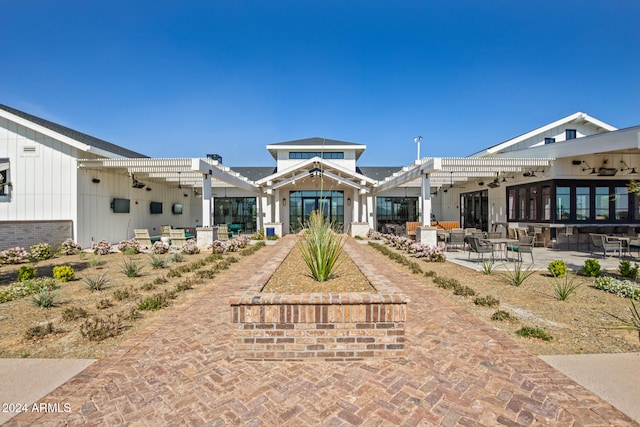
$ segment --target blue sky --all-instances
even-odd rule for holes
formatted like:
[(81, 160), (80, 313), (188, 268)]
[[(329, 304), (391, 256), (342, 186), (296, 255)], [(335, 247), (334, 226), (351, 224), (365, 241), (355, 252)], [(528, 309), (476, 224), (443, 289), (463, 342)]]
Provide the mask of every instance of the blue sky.
[(203, 1), (88, 1), (0, 0), (3, 22), (0, 28), (0, 102), (154, 157), (198, 157), (217, 152), (229, 166), (270, 165), (274, 162), (265, 149), (266, 144), (316, 136), (366, 144), (368, 148), (359, 163), (371, 166), (410, 164), (416, 157), (415, 136), (422, 135), (422, 156), (465, 156), (580, 110), (620, 128), (640, 125), (640, 4), (637, 0), (473, 1)]

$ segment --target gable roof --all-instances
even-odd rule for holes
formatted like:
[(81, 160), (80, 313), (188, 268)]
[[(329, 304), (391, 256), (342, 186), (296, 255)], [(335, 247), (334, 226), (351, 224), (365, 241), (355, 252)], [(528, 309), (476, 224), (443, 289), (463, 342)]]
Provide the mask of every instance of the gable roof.
[(355, 150), (356, 156), (356, 161), (366, 149), (366, 145), (350, 142), (341, 141), (317, 137), (281, 142), (267, 145), (267, 149), (273, 157), (277, 160), (277, 151), (284, 149), (298, 149), (305, 150), (314, 149), (321, 151), (324, 149), (332, 150), (343, 149), (349, 150), (350, 149)]
[(135, 158), (149, 158), (145, 155), (94, 137), (44, 119), (4, 105), (0, 103), (0, 109), (13, 115), (44, 128), (55, 133), (81, 143), (89, 147), (94, 147), (100, 150), (118, 157)]
[(585, 122), (590, 124), (603, 131), (614, 131), (618, 129), (613, 126), (588, 115), (588, 114), (581, 112), (577, 112), (548, 124), (525, 133), (471, 155), (470, 157), (483, 157), (481, 156), (496, 154), (505, 149), (537, 135), (541, 134), (551, 129), (574, 122)]
[(276, 167), (238, 167), (234, 166), (230, 168), (231, 170), (238, 173), (251, 181), (257, 181), (261, 179), (276, 173), (277, 171)]
[(358, 172), (367, 177), (373, 179), (377, 181), (381, 181), (390, 176), (394, 173), (399, 171), (403, 168), (400, 166), (385, 167), (367, 166), (361, 166), (357, 168)]

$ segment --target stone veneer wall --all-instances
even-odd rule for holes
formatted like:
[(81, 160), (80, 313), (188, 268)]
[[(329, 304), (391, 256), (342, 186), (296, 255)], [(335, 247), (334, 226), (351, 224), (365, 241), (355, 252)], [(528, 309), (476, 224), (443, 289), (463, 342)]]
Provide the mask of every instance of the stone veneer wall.
[(73, 230), (72, 221), (68, 220), (60, 220), (44, 221), (0, 221), (0, 250), (4, 250), (13, 247), (22, 247), (28, 250), (31, 245), (42, 243), (49, 243), (54, 250), (67, 238), (73, 238)]
[(371, 276), (362, 270), (376, 290), (369, 293), (342, 293), (268, 294), (260, 292), (264, 284), (251, 285), (243, 294), (230, 300), (232, 321), (234, 325), (234, 357), (252, 360), (298, 360), (321, 359), (335, 361), (371, 358), (396, 358), (404, 355), (404, 326), (406, 321), (408, 298), (402, 295), (383, 278)]

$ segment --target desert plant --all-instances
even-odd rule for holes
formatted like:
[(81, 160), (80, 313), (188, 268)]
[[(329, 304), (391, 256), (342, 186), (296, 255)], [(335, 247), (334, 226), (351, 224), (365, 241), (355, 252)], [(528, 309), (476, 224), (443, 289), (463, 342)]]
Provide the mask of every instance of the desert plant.
[(632, 280), (636, 280), (638, 276), (638, 271), (639, 267), (638, 263), (635, 263), (634, 267), (631, 266), (631, 262), (628, 260), (620, 260), (618, 270), (621, 276)]
[(195, 240), (193, 239), (188, 239), (183, 245), (180, 250), (182, 254), (198, 254), (200, 251)]
[(67, 238), (60, 246), (58, 252), (63, 255), (73, 255), (81, 251), (83, 249), (80, 245), (73, 241), (73, 239)]
[(78, 307), (69, 307), (64, 310), (62, 315), (62, 319), (65, 321), (73, 321), (78, 319), (87, 317), (88, 313), (87, 312), (84, 308)]
[(213, 270), (202, 270), (198, 271), (195, 273), (196, 277), (200, 278), (201, 279), (213, 279), (215, 276), (215, 269)]
[(28, 265), (26, 266), (22, 266), (18, 271), (17, 280), (21, 282), (32, 279), (36, 276), (36, 269), (33, 267)]
[(0, 290), (0, 303), (14, 300), (23, 297), (39, 293), (45, 290), (52, 290), (57, 288), (58, 286), (56, 282), (53, 278), (35, 278), (19, 283), (10, 285), (1, 289)]
[(165, 268), (166, 266), (166, 260), (162, 257), (155, 255), (150, 255), (150, 263), (153, 269), (158, 269)]
[(128, 260), (130, 261), (125, 260), (123, 263), (121, 271), (128, 277), (132, 278), (135, 277), (139, 277), (142, 269), (143, 267), (136, 263), (137, 262), (133, 259)]
[(42, 308), (51, 308), (57, 305), (56, 296), (50, 289), (46, 289), (32, 297), (31, 301), (33, 305)]
[(494, 261), (495, 260), (489, 259), (485, 260), (482, 260), (480, 263), (481, 268), (484, 274), (489, 275), (493, 274), (494, 273), (496, 269), (496, 265)]
[(594, 280), (594, 287), (597, 289), (606, 291), (614, 294), (618, 296), (638, 300), (640, 300), (640, 285), (633, 281), (627, 280), (619, 280), (608, 276), (606, 277), (599, 277)]
[(92, 341), (101, 341), (107, 338), (113, 337), (118, 335), (120, 331), (120, 317), (111, 314), (108, 318), (94, 317), (96, 316), (86, 319), (80, 326), (80, 332), (83, 337)]
[(171, 254), (170, 259), (172, 262), (176, 263), (180, 263), (185, 261), (184, 255), (178, 252), (176, 253)]
[(104, 298), (102, 299), (96, 303), (96, 308), (99, 309), (105, 309), (109, 308), (113, 306), (113, 304), (111, 300), (107, 298)]
[(103, 289), (109, 281), (105, 273), (99, 276), (85, 276), (83, 279), (84, 282), (91, 291), (99, 291)]
[(597, 259), (586, 259), (583, 268), (582, 266), (582, 271), (585, 276), (592, 277), (600, 277), (602, 274), (601, 267)]
[(540, 339), (544, 341), (550, 341), (554, 338), (543, 329), (528, 326), (524, 326), (516, 332), (517, 335), (524, 338), (533, 338)]
[(140, 253), (141, 249), (140, 245), (138, 241), (134, 239), (124, 240), (120, 241), (117, 247), (119, 251), (126, 255), (134, 255)]
[(476, 292), (471, 288), (465, 285), (461, 285), (459, 286), (455, 286), (453, 289), (453, 294), (455, 295), (467, 297), (465, 296), (472, 296), (476, 295)]
[(508, 267), (503, 276), (507, 282), (513, 286), (519, 287), (523, 284), (525, 280), (535, 273), (531, 265), (524, 269), (521, 262), (513, 262), (513, 268), (509, 269)]
[(53, 277), (57, 280), (64, 282), (74, 280), (75, 276), (74, 275), (75, 273), (73, 267), (65, 265), (61, 266), (57, 266), (53, 267)]
[(567, 273), (567, 266), (564, 260), (559, 259), (557, 260), (551, 261), (548, 265), (548, 271), (555, 277), (564, 277)]
[(491, 320), (498, 321), (516, 321), (517, 319), (508, 312), (504, 310), (498, 310), (492, 314)]
[(27, 262), (29, 258), (29, 253), (23, 248), (19, 247), (15, 247), (0, 251), (0, 264), (16, 264), (20, 263)]
[(155, 294), (151, 296), (147, 296), (138, 303), (137, 308), (139, 310), (159, 310), (168, 306), (173, 295), (165, 291), (164, 293), (160, 294)]
[(483, 297), (478, 297), (474, 299), (474, 304), (481, 306), (492, 307), (496, 307), (500, 305), (500, 301), (496, 298), (490, 295)]
[(93, 254), (92, 254), (88, 261), (88, 265), (91, 267), (96, 267), (102, 264), (103, 261), (102, 260), (99, 255)]
[(160, 285), (165, 283), (169, 281), (163, 276), (156, 276), (158, 277), (154, 278), (153, 283), (155, 285)]
[(177, 269), (170, 269), (167, 273), (167, 277), (172, 278), (180, 277), (182, 276), (181, 272)]
[(156, 288), (156, 285), (153, 283), (149, 282), (142, 285), (141, 285), (140, 289), (144, 291), (150, 291)]
[[(155, 241), (151, 249), (154, 254), (159, 254), (157, 255), (169, 253), (168, 252), (169, 250), (169, 246), (165, 243), (161, 241)], [(177, 255), (178, 253), (174, 254)]]
[(48, 259), (53, 256), (50, 245), (46, 243), (39, 243), (30, 247), (29, 256), (30, 260), (36, 261)]
[(45, 325), (37, 325), (28, 329), (25, 333), (25, 339), (33, 339), (42, 338), (48, 335), (55, 334), (55, 329), (52, 322), (49, 322)]
[(105, 240), (101, 240), (98, 242), (94, 242), (92, 245), (92, 249), (95, 255), (108, 255), (111, 251), (111, 244)]
[(304, 233), (304, 237), (298, 243), (302, 256), (313, 277), (316, 281), (322, 282), (327, 280), (332, 277), (339, 264), (339, 259), (343, 249), (344, 240), (334, 231), (333, 225), (320, 211), (313, 211), (309, 217), (307, 227)]
[(560, 301), (564, 301), (566, 300), (577, 291), (581, 284), (576, 281), (576, 275), (566, 275), (563, 277), (555, 277), (550, 281), (553, 291), (554, 297)]
[(618, 320), (622, 323), (621, 325), (612, 327), (612, 328), (617, 329), (632, 329), (637, 331), (640, 339), (640, 312), (634, 301), (630, 299), (630, 305), (629, 310), (631, 315), (631, 319), (625, 319), (614, 314), (610, 313), (608, 314), (610, 315)]
[(184, 292), (193, 288), (192, 282), (189, 280), (187, 280), (181, 283), (177, 284), (176, 283), (175, 290), (177, 292)]

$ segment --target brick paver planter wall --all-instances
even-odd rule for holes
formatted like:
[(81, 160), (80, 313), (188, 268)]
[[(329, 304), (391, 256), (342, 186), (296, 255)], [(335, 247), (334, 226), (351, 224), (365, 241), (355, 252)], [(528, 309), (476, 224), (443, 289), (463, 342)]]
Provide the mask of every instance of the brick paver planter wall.
[[(367, 269), (362, 269), (365, 275), (377, 292), (363, 293), (336, 293), (274, 294), (260, 293), (264, 283), (251, 286), (239, 296), (230, 299), (232, 322), (235, 326), (233, 348), (235, 357), (252, 360), (297, 360), (320, 359), (337, 361), (370, 358), (396, 358), (404, 355), (404, 328), (407, 316), (407, 305), (410, 300), (389, 283), (387, 278), (367, 274)], [(351, 253), (354, 262), (358, 262)]]

